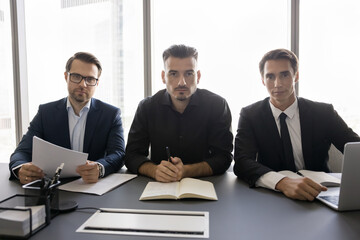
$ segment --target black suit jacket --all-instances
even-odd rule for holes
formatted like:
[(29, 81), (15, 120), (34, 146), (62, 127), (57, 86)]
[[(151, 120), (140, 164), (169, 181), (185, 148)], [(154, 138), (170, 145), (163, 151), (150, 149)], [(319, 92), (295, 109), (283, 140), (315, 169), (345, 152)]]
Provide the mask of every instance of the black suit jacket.
[[(96, 161), (102, 164), (105, 169), (105, 176), (119, 170), (124, 164), (124, 159), (125, 151), (122, 122), (120, 115), (120, 109), (96, 99), (92, 98), (90, 109), (87, 116), (84, 139), (83, 152), (88, 153), (88, 159), (92, 161)], [(33, 135), (60, 146), (71, 150), (68, 117), (68, 112), (66, 108), (66, 98), (57, 101), (45, 104), (39, 106), (38, 112), (31, 122), (27, 132), (22, 139), (15, 151), (11, 156), (9, 166), (12, 179), (14, 176), (11, 170), (18, 165), (32, 161), (32, 145)]]
[[(238, 126), (237, 134), (235, 139), (234, 172), (240, 178), (249, 183), (250, 186), (254, 186), (259, 177), (270, 171), (275, 171), (286, 170), (284, 164), (282, 157), (282, 148), (280, 136), (269, 103), (269, 97), (263, 100), (246, 107), (241, 110)], [(332, 144), (343, 153), (345, 143), (350, 142), (360, 141), (359, 136), (351, 130), (337, 113), (331, 104), (315, 102), (302, 98), (298, 98), (298, 102), (300, 121), (302, 148), (305, 165), (305, 169), (317, 171), (322, 171), (329, 172), (328, 163), (328, 150)]]

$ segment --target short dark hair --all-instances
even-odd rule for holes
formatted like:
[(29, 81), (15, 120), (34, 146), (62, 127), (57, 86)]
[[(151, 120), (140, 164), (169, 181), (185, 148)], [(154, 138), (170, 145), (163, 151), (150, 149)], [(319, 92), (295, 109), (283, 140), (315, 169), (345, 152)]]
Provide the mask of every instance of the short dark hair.
[(95, 64), (97, 66), (98, 70), (98, 77), (100, 77), (102, 70), (101, 64), (99, 60), (92, 54), (87, 52), (78, 52), (73, 55), (73, 56), (69, 58), (66, 64), (66, 72), (69, 72), (71, 68), (71, 66), (74, 60), (77, 59), (84, 62), (89, 63)]
[(264, 74), (264, 68), (266, 61), (270, 60), (274, 60), (285, 59), (290, 61), (290, 62), (295, 75), (296, 74), (298, 70), (298, 65), (299, 65), (297, 56), (291, 51), (290, 51), (286, 49), (276, 49), (266, 53), (261, 60), (259, 64), (259, 69), (262, 77)]
[(198, 56), (198, 51), (194, 48), (181, 44), (179, 45), (173, 45), (171, 46), (163, 52), (163, 62), (165, 63), (167, 59), (171, 56), (177, 58), (183, 58), (194, 57), (197, 62)]

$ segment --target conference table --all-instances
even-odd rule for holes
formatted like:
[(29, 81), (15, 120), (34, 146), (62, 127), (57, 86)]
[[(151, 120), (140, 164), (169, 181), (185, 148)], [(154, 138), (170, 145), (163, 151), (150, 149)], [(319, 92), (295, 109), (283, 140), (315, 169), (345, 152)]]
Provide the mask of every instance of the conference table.
[[(138, 201), (140, 196), (146, 185), (151, 179), (143, 176), (139, 176), (132, 180), (100, 196), (88, 194), (60, 191), (60, 201), (75, 200), (80, 208), (90, 207), (99, 208), (109, 208), (188, 211), (209, 211), (209, 239), (223, 240), (228, 239), (299, 239), (304, 240), (317, 239), (360, 239), (360, 211), (337, 212), (327, 207), (318, 201), (310, 202), (292, 200), (277, 192), (261, 188), (249, 188), (247, 184), (237, 178), (231, 170), (222, 175), (202, 178), (201, 179), (213, 182), (218, 197), (218, 201), (212, 201), (197, 199)], [(75, 231), (96, 211), (90, 209), (86, 210), (78, 210), (60, 214), (52, 219), (50, 224), (29, 239), (49, 239), (53, 240), (62, 239), (90, 240), (137, 239), (149, 240), (158, 239), (169, 239), (161, 237), (79, 233)], [(22, 194), (23, 190), (19, 182), (8, 179), (9, 175), (8, 164), (0, 163), (1, 182), (0, 201), (14, 194)], [(199, 239), (197, 238), (185, 238), (189, 239)]]

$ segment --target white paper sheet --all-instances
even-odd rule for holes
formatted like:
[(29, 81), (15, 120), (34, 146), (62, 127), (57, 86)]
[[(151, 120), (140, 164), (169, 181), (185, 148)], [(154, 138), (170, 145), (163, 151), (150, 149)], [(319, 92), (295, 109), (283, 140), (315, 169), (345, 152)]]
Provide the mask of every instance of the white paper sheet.
[(86, 193), (94, 194), (98, 195), (102, 195), (107, 192), (128, 181), (136, 177), (137, 177), (137, 175), (131, 174), (125, 174), (113, 173), (115, 174), (111, 174), (106, 177), (101, 179), (96, 183), (88, 184), (84, 183), (82, 179), (81, 178), (60, 186), (59, 185), (58, 189), (68, 191)]
[(209, 238), (209, 212), (179, 211), (128, 209), (112, 209), (104, 208), (95, 213), (83, 224), (75, 232), (110, 234), (137, 235), (148, 236), (199, 238)]
[(71, 177), (80, 176), (75, 171), (77, 166), (85, 164), (87, 160), (88, 154), (61, 147), (46, 141), (34, 136), (33, 139), (33, 143), (32, 162), (37, 166), (42, 169), (47, 176), (52, 177), (55, 173), (56, 169), (60, 166), (61, 163), (64, 163), (64, 168), (62, 169), (60, 177)]

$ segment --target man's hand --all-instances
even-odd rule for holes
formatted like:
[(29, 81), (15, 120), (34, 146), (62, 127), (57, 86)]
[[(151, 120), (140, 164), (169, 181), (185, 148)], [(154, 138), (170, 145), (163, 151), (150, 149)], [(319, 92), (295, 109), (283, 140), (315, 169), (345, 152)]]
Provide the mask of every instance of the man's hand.
[(305, 177), (303, 178), (294, 179), (286, 177), (284, 178), (278, 182), (275, 188), (280, 191), (284, 193), (287, 197), (294, 199), (302, 200), (313, 201), (316, 197), (321, 191), (326, 191), (327, 189), (326, 187), (319, 184), (310, 179)]
[(160, 182), (170, 182), (179, 181), (186, 177), (196, 177), (209, 176), (213, 174), (212, 170), (207, 162), (202, 162), (191, 164), (184, 165), (181, 159), (177, 157), (171, 157), (171, 162), (166, 160), (161, 161), (161, 162), (158, 166), (151, 162), (146, 162), (142, 164), (139, 168), (138, 172), (143, 175), (151, 177)]
[(25, 184), (27, 184), (28, 183), (44, 177), (44, 174), (42, 170), (38, 167), (30, 162), (30, 163), (23, 164), (20, 168), (18, 172), (18, 177), (20, 181), (20, 183)]
[(186, 174), (185, 173), (185, 168), (183, 163), (181, 159), (177, 157), (171, 157), (171, 161), (175, 166), (178, 170), (177, 175), (177, 181), (179, 181), (183, 178), (184, 178)]
[(76, 172), (80, 175), (85, 183), (95, 183), (98, 181), (99, 175), (99, 168), (97, 163), (92, 161), (90, 161), (88, 160), (86, 164), (82, 165), (80, 165), (76, 168)]
[(178, 180), (178, 168), (172, 163), (166, 160), (162, 160), (160, 164), (156, 165), (154, 163), (150, 162), (146, 162), (140, 166), (138, 170), (140, 174), (154, 178), (156, 181), (163, 182), (174, 182)]

